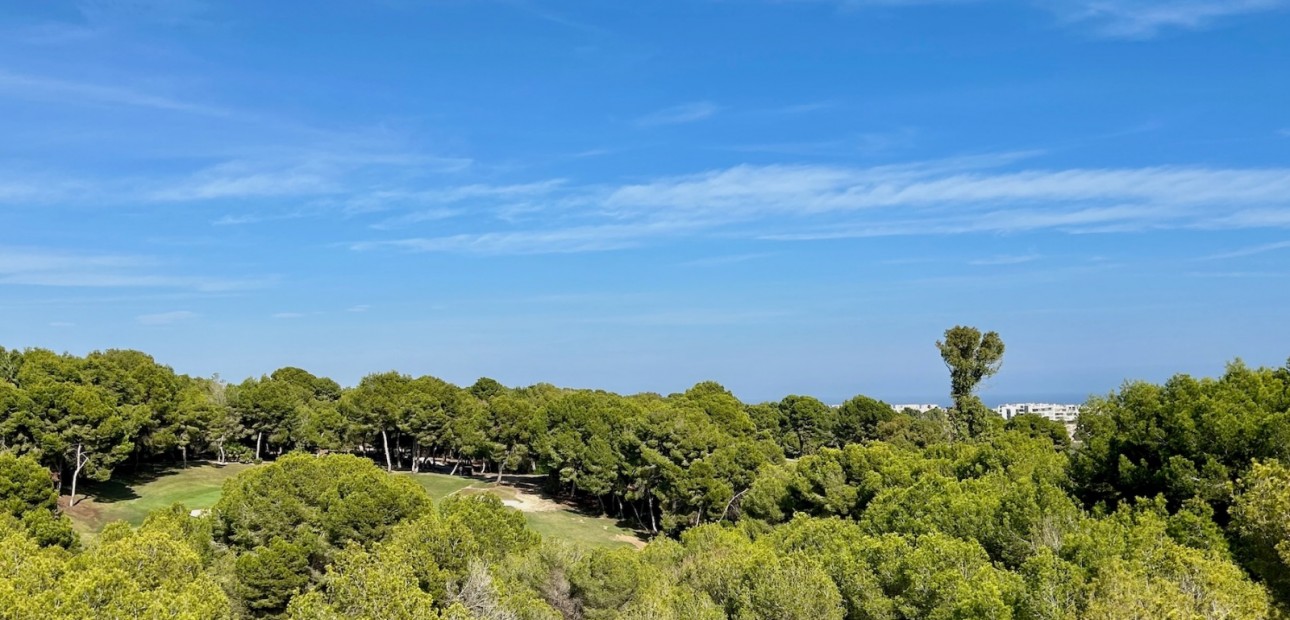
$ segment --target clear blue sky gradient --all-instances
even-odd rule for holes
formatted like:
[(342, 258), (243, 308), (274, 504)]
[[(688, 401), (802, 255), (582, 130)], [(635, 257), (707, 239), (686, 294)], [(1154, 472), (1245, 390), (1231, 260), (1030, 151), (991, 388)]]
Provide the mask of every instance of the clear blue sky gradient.
[(1081, 399), (1133, 379), (1162, 380), (1174, 372), (1214, 375), (1232, 358), (1279, 367), (1290, 349), (1290, 0), (955, 0), (548, 2), (505, 1), (265, 2), (134, 1), (34, 2), (0, 2), (0, 345), (85, 352), (108, 347), (142, 348), (182, 372), (235, 379), (294, 364), (351, 385), (368, 372), (395, 369), (467, 384), (483, 374), (512, 385), (544, 381), (571, 386), (669, 393), (712, 378), (753, 402), (803, 392), (835, 402), (860, 392), (895, 401), (944, 400), (948, 381), (933, 344), (946, 327), (962, 323), (1000, 331), (1008, 347), (1002, 372), (985, 387), (986, 401), (1025, 398)]

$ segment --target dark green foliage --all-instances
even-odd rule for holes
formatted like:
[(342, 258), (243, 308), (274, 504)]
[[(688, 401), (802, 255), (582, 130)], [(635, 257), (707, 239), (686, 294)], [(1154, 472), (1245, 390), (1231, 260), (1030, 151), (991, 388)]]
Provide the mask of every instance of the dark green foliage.
[(18, 516), (30, 511), (51, 511), (57, 507), (57, 495), (52, 484), (49, 472), (33, 458), (28, 456), (18, 457), (9, 453), (0, 452), (0, 512)]
[(1067, 450), (1071, 444), (1071, 440), (1066, 428), (1062, 423), (1034, 414), (1020, 414), (1007, 421), (1004, 429), (1012, 431), (1018, 431), (1035, 438), (1042, 438), (1050, 440), (1056, 449), (1063, 451)]
[(936, 345), (946, 366), (950, 370), (951, 384), (950, 393), (954, 403), (952, 432), (958, 437), (974, 437), (988, 431), (992, 418), (998, 418), (972, 394), (982, 380), (997, 373), (1002, 362), (1005, 346), (998, 334), (992, 331), (984, 334), (974, 327), (956, 326), (945, 331), (944, 341), (937, 341)]
[(1279, 372), (1269, 369), (1251, 369), (1237, 361), (1218, 379), (1199, 379), (1179, 374), (1161, 386), (1138, 382), (1126, 384), (1119, 392), (1091, 400), (1081, 414), (1076, 438), (1084, 444), (1073, 459), (1072, 477), (1080, 497), (1089, 505), (1104, 502), (1112, 506), (1130, 498), (1164, 496), (1173, 510), (1187, 500), (1198, 496), (1213, 505), (1220, 519), (1231, 500), (1235, 482), (1248, 469), (1253, 459), (1290, 459), (1290, 382)]
[(879, 439), (879, 427), (895, 418), (898, 414), (886, 403), (859, 394), (843, 403), (836, 413), (836, 425), (835, 432), (840, 444), (857, 443)]
[(367, 546), (384, 538), (396, 523), (424, 512), (429, 506), (429, 499), (421, 487), (407, 478), (386, 475), (369, 460), (348, 455), (314, 456), (292, 453), (271, 464), (245, 472), (227, 482), (220, 499), (213, 510), (216, 516), (215, 532), (219, 539), (242, 549), (253, 549), (277, 540), (322, 547), (310, 551), (326, 553), (327, 549), (342, 547), (351, 542)]
[(305, 548), (277, 538), (269, 543), (239, 555), (234, 565), (235, 591), (238, 597), (254, 617), (276, 617), (286, 610), (288, 602), (309, 583), (309, 551)]

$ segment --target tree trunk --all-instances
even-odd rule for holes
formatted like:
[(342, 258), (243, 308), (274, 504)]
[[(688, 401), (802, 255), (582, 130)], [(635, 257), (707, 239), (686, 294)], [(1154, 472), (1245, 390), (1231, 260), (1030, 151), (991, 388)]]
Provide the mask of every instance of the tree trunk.
[(184, 469), (188, 466), (187, 451), (187, 446), (181, 446), (181, 450), (183, 465)]
[(387, 471), (392, 471), (392, 464), (389, 446), (388, 434), (386, 430), (382, 429), (381, 433), (384, 446), (385, 458), (387, 462)]
[(219, 453), (219, 458), (218, 462), (222, 465), (226, 463), (226, 455), (224, 447), (223, 442), (221, 442), (218, 447)]
[(460, 460), (461, 459), (457, 458), (454, 463), (454, 465), (449, 475), (455, 475), (460, 465)]
[(653, 499), (652, 494), (648, 499), (648, 509), (650, 517), (650, 525), (652, 533), (657, 534), (658, 532), (655, 516), (653, 503)]
[(255, 460), (257, 461), (261, 460), (261, 450), (263, 431), (257, 432), (256, 449)]
[(501, 483), (503, 479), (504, 461), (498, 461), (498, 468), (496, 480), (497, 483)]
[(413, 473), (418, 473), (419, 469), (420, 455), (419, 457), (420, 447), (415, 437), (413, 440), (411, 469)]
[(89, 460), (88, 455), (83, 458), (82, 445), (77, 443), (77, 450), (75, 459), (76, 465), (74, 469), (71, 487), (71, 496), (69, 502), (69, 508), (75, 506), (77, 502), (76, 496), (77, 494), (77, 484), (79, 474), (83, 467)]

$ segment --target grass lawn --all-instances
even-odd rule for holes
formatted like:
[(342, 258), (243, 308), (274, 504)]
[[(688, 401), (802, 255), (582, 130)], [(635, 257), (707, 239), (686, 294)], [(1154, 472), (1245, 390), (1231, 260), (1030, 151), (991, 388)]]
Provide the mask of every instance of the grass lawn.
[(462, 489), (475, 485), (476, 481), (470, 478), (431, 473), (408, 474), (426, 490), (431, 497), (436, 502), (449, 495), (458, 492)]
[[(219, 498), (224, 481), (251, 467), (245, 464), (195, 464), (187, 468), (172, 468), (134, 477), (123, 475), (109, 482), (84, 484), (79, 488), (85, 495), (75, 508), (66, 511), (82, 536), (93, 537), (109, 522), (122, 519), (136, 526), (152, 511), (180, 503), (191, 509), (211, 508)], [(547, 538), (568, 540), (586, 546), (632, 546), (636, 540), (633, 531), (618, 526), (614, 519), (590, 516), (507, 485), (500, 485), (466, 477), (434, 473), (409, 474), (436, 502), (451, 494), (494, 493), (509, 504), (525, 506), (524, 513), (530, 527)]]
[(209, 509), (219, 498), (224, 481), (252, 466), (233, 463), (221, 465), (203, 463), (191, 465), (187, 468), (174, 468), (139, 477), (123, 476), (104, 483), (82, 484), (78, 490), (83, 490), (86, 496), (73, 508), (66, 511), (80, 534), (95, 534), (111, 521), (124, 520), (136, 526), (142, 523), (147, 514), (180, 502), (190, 509)]

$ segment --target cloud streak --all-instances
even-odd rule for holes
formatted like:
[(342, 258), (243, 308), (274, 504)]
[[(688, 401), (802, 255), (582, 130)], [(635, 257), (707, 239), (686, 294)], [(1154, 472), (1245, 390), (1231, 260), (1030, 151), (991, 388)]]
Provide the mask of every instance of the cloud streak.
[(60, 79), (0, 71), (0, 94), (6, 97), (63, 104), (101, 104), (220, 117), (232, 116), (232, 111), (225, 108), (145, 92), (117, 86), (108, 86), (95, 83)]
[(135, 320), (142, 325), (157, 326), (168, 325), (191, 320), (196, 318), (200, 315), (194, 312), (185, 310), (138, 315)]
[(266, 287), (272, 280), (265, 278), (242, 279), (192, 275), (177, 275), (157, 272), (161, 262), (150, 257), (104, 254), (83, 254), (35, 249), (0, 247), (0, 285), (96, 288), (152, 288), (181, 289), (207, 293), (218, 293)]
[[(1094, 34), (1110, 38), (1147, 39), (1169, 30), (1201, 30), (1213, 27), (1224, 19), (1284, 9), (1290, 3), (1286, 0), (1024, 0), (1013, 0), (1013, 4), (1024, 4), (1051, 12), (1063, 23), (1074, 27), (1091, 29)], [(938, 5), (996, 4), (990, 0), (795, 0), (801, 2), (832, 1), (844, 9), (892, 9)]]
[(1049, 4), (1065, 22), (1090, 25), (1096, 33), (1113, 38), (1150, 38), (1166, 30), (1198, 30), (1211, 27), (1222, 19), (1283, 9), (1287, 6), (1286, 0), (1068, 0)]
[(1290, 248), (1290, 241), (1281, 241), (1272, 243), (1236, 249), (1231, 251), (1211, 255), (1203, 258), (1203, 260), (1221, 260), (1245, 257), (1280, 250)]
[(702, 101), (678, 105), (653, 112), (637, 118), (635, 122), (638, 126), (649, 127), (691, 123), (706, 119), (715, 115), (721, 108), (714, 103), (707, 101)]
[(1170, 166), (1135, 168), (1043, 169), (1006, 169), (1012, 157), (986, 157), (863, 168), (828, 166), (745, 165), (618, 186), (561, 186), (534, 203), (541, 217), (532, 219), (534, 228), (511, 227), (441, 236), (353, 242), (350, 247), (357, 250), (398, 249), (406, 251), (481, 254), (526, 254), (600, 251), (630, 248), (694, 235), (719, 235), (782, 241), (802, 241), (866, 237), (971, 234), (1003, 234), (1047, 230), (1076, 234), (1126, 232), (1168, 229), (1276, 229), (1290, 227), (1290, 168), (1223, 168)]

